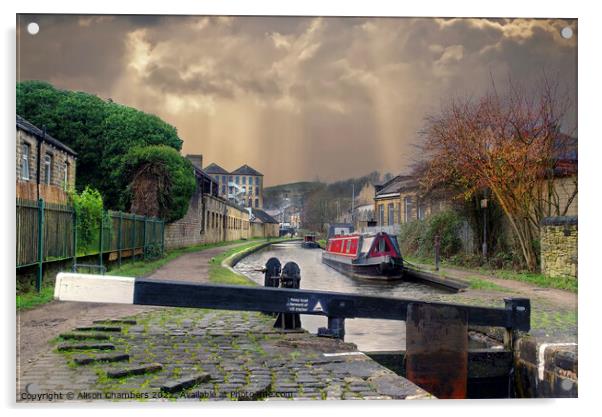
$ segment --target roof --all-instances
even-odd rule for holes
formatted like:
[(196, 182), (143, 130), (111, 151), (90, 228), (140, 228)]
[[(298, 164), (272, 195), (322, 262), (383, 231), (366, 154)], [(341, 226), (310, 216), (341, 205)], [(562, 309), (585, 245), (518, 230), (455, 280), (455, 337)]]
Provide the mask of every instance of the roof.
[(18, 115), (16, 115), (16, 126), (27, 132), (48, 143), (76, 157), (77, 153), (67, 146), (58, 140), (54, 138), (37, 127), (30, 122)]
[(234, 171), (230, 174), (237, 175), (247, 175), (260, 176), (264, 176), (261, 173), (249, 166), (245, 164)]
[(252, 214), (263, 223), (271, 223), (278, 224), (279, 222), (267, 213), (261, 209), (251, 208)]
[(415, 188), (419, 185), (415, 177), (411, 176), (406, 176), (398, 175), (383, 185), (383, 187), (376, 193), (375, 198), (382, 197), (392, 194), (398, 194), (402, 191)]
[(228, 175), (229, 173), (225, 169), (214, 163), (213, 163), (208, 166), (204, 168), (204, 171), (209, 174), (223, 174)]
[(195, 173), (197, 177), (201, 177), (211, 181), (212, 182), (216, 184), (217, 184), (217, 181), (205, 170), (199, 168), (195, 166), (193, 166)]

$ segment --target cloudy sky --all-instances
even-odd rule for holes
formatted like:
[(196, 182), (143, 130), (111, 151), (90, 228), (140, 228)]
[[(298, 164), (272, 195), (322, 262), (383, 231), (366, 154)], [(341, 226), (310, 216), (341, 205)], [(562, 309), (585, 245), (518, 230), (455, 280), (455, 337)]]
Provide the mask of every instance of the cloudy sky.
[[(376, 170), (396, 173), (404, 171), (416, 156), (413, 146), (426, 114), (434, 112), (452, 96), (481, 95), (493, 79), (501, 85), (510, 77), (529, 84), (544, 72), (559, 78), (576, 100), (577, 54), (577, 22), (565, 19), (525, 20), (499, 19), (372, 18), (149, 16), (128, 16), (28, 15), (20, 17), (17, 29), (18, 80), (43, 79), (60, 88), (84, 91), (156, 114), (177, 128), (184, 142), (183, 153), (202, 153), (206, 165), (214, 161), (230, 171), (246, 163), (264, 173), (266, 185), (318, 179), (331, 181), (361, 175)], [(33, 37), (25, 29), (31, 20), (40, 24), (40, 32)], [(559, 33), (566, 26), (573, 28), (574, 36), (567, 41)]]

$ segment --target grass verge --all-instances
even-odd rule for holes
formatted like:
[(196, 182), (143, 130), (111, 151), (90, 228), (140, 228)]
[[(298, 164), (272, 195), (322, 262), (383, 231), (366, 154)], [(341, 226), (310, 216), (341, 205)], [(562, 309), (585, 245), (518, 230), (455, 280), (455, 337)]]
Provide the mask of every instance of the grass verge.
[(139, 277), (148, 275), (166, 264), (183, 255), (189, 253), (199, 252), (207, 249), (230, 245), (245, 242), (254, 242), (251, 244), (256, 244), (260, 241), (264, 241), (266, 239), (255, 239), (251, 240), (243, 240), (205, 244), (197, 245), (166, 251), (166, 255), (159, 259), (151, 261), (140, 261), (128, 262), (120, 267), (112, 268), (106, 275), (129, 276)]
[(16, 294), (16, 304), (17, 310), (23, 310), (32, 308), (52, 301), (54, 293), (54, 285), (43, 286), (39, 294), (35, 290), (21, 294)]
[[(551, 288), (564, 290), (576, 293), (578, 290), (578, 280), (571, 277), (552, 277), (542, 274), (519, 271), (499, 270), (494, 270), (483, 268), (478, 268), (474, 269), (452, 264), (443, 260), (441, 263), (442, 267), (451, 268), (490, 276), (496, 278), (519, 281), (529, 283), (544, 288)], [(420, 264), (432, 266), (434, 263), (432, 259), (407, 257), (403, 258), (414, 264)], [(447, 270), (448, 275), (453, 278), (453, 274), (449, 274), (450, 270)], [(475, 285), (479, 285), (477, 282)]]
[(486, 280), (476, 277), (470, 277), (469, 288), (477, 290), (498, 291), (507, 292), (508, 289), (498, 285)]
[[(236, 254), (248, 251), (250, 251), (262, 243), (256, 242), (230, 249), (219, 255), (211, 259), (210, 263), (209, 278), (210, 282), (215, 283), (233, 285), (243, 285), (252, 286), (257, 284), (247, 277), (236, 273), (226, 267), (222, 266), (222, 262), (226, 259)], [(284, 240), (282, 239), (271, 241), (274, 242)]]
[[(116, 267), (107, 272), (107, 275), (128, 276), (139, 277), (148, 275), (171, 261), (185, 254), (202, 251), (207, 249), (212, 248), (247, 242), (247, 245), (242, 245), (242, 249), (256, 245), (266, 240), (261, 238), (256, 239), (221, 242), (209, 244), (196, 245), (178, 249), (168, 250), (162, 258), (150, 261), (137, 261), (124, 263), (121, 267)], [(39, 294), (34, 290), (16, 295), (16, 306), (18, 311), (32, 308), (53, 301), (54, 289), (53, 283), (43, 287)], [(234, 247), (232, 250), (239, 249)], [(225, 268), (227, 272), (231, 272)]]

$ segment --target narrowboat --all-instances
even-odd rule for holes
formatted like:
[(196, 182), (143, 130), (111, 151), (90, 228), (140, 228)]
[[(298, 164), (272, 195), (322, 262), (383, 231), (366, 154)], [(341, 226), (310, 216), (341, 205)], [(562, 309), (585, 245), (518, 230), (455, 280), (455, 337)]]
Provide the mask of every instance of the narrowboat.
[(301, 248), (312, 249), (319, 248), (320, 246), (318, 242), (316, 240), (316, 236), (312, 234), (304, 235), (304, 239), (301, 245), (303, 247)]
[(322, 256), (322, 262), (347, 275), (359, 278), (382, 279), (390, 280), (395, 279), (401, 279), (403, 274), (403, 260), (399, 249), (399, 245), (396, 236), (383, 232), (370, 235), (351, 234), (347, 235), (336, 235), (328, 239), (327, 245)]

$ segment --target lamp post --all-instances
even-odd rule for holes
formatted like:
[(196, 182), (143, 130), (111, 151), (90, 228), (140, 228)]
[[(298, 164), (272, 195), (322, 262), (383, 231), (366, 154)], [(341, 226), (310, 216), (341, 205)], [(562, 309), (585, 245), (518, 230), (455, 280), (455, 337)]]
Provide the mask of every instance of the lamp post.
[(480, 202), (481, 209), (483, 209), (483, 239), (482, 250), (483, 258), (487, 259), (487, 215), (486, 217), (487, 210), (488, 200), (487, 198), (483, 198)]

